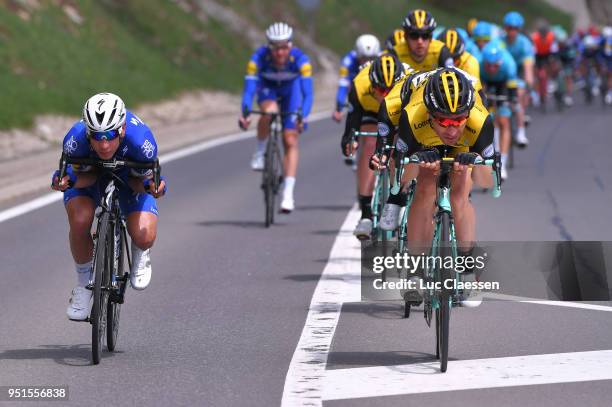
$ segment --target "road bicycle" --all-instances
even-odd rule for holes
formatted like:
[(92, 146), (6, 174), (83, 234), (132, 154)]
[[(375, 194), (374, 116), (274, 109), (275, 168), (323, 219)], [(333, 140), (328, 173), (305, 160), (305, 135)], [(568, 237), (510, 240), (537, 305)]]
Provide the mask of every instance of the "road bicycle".
[[(443, 267), (447, 260), (428, 262), (423, 271), (422, 281), (425, 288), (423, 292), (424, 317), (427, 324), (431, 328), (431, 320), (435, 314), (436, 342), (436, 358), (440, 360), (440, 369), (443, 373), (447, 370), (449, 341), (449, 325), (451, 309), (461, 303), (464, 293), (457, 288), (448, 288), (448, 285), (455, 287), (463, 278), (462, 273), (454, 269)], [(458, 256), (457, 242), (455, 232), (455, 228), (450, 200), (451, 182), (451, 174), (454, 162), (453, 158), (445, 157), (440, 160), (440, 171), (437, 182), (436, 212), (434, 216), (434, 231), (430, 249), (428, 253), (428, 259), (445, 259), (452, 258), (452, 264), (456, 264), (455, 260)], [(491, 193), (493, 197), (501, 196), (500, 177), (500, 156), (497, 152), (493, 159), (484, 160), (479, 158), (474, 165), (483, 165), (492, 167), (494, 183)], [(398, 191), (404, 165), (413, 163), (417, 165), (420, 161), (417, 154), (405, 159), (400, 153), (397, 162), (402, 163), (397, 170), (398, 174), (394, 179), (393, 191)], [(404, 301), (404, 318), (409, 318), (412, 305), (418, 304), (408, 301)], [(402, 221), (406, 223), (407, 217)]]
[(289, 116), (296, 116), (298, 122), (301, 122), (301, 114), (298, 112), (293, 113), (275, 112), (250, 111), (249, 114), (256, 114), (264, 116), (270, 116), (271, 120), (270, 125), (270, 133), (266, 147), (261, 187), (264, 193), (265, 215), (265, 227), (268, 228), (274, 223), (274, 217), (276, 209), (276, 204), (277, 196), (284, 179), (284, 170), (282, 158), (283, 156), (281, 149), (282, 123), (282, 118)]
[[(59, 180), (64, 178), (68, 165), (77, 165), (92, 166), (98, 170), (97, 186), (101, 193), (96, 211), (97, 223), (93, 236), (94, 242), (93, 265), (89, 283), (85, 288), (93, 291), (93, 304), (88, 318), (83, 321), (92, 324), (92, 361), (95, 366), (100, 363), (104, 342), (109, 352), (115, 351), (118, 337), (121, 306), (124, 302), (127, 285), (132, 264), (125, 217), (120, 208), (118, 187), (129, 188), (115, 172), (121, 168), (148, 169), (153, 171), (154, 183), (156, 190), (160, 181), (160, 166), (158, 160), (146, 163), (113, 159), (103, 160), (88, 158), (71, 158), (62, 153), (59, 166)], [(125, 258), (127, 258), (128, 265), (125, 269)]]

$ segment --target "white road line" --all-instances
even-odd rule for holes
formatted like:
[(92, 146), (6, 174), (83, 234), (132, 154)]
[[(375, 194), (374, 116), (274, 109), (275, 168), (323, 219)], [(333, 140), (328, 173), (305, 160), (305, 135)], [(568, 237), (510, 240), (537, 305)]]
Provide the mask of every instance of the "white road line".
[(487, 298), (502, 300), (513, 301), (524, 303), (528, 303), (540, 305), (544, 305), (564, 307), (574, 308), (608, 312), (612, 312), (612, 306), (608, 306), (584, 303), (564, 301), (541, 300), (534, 298), (516, 296), (497, 293), (484, 293), (483, 296)]
[(355, 206), (349, 213), (344, 222), (331, 250), (328, 262), (315, 289), (309, 309), (305, 325), (290, 364), (286, 377), (281, 406), (322, 406), (323, 383), (328, 355), (334, 334), (340, 315), (341, 307), (344, 302), (357, 302), (361, 300), (360, 283), (360, 263), (361, 255), (360, 244), (351, 233), (360, 217), (360, 213)]
[(439, 362), (404, 365), (331, 370), (326, 371), (323, 400), (332, 400), (362, 398), (474, 389), (506, 387), (603, 380), (612, 380), (612, 350), (537, 355), (458, 361), (449, 361), (447, 373), (439, 373)]
[[(222, 145), (249, 138), (255, 135), (254, 131), (243, 132), (235, 133), (211, 140), (204, 141), (191, 146), (186, 147), (170, 153), (160, 156), (160, 163), (166, 163), (180, 159)], [(10, 208), (0, 212), (0, 223), (62, 200), (62, 194), (57, 192), (52, 192), (19, 205)], [(330, 117), (330, 113), (326, 111), (310, 114), (309, 123), (323, 120)], [(309, 134), (305, 132), (305, 137)], [(50, 175), (53, 170), (50, 169)]]

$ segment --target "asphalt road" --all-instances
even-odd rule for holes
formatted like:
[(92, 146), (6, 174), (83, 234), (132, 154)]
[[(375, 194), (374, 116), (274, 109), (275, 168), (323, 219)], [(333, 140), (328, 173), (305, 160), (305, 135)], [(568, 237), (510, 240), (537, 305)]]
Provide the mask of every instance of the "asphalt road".
[[(308, 314), (308, 306), (339, 229), (354, 201), (353, 173), (339, 160), (339, 126), (330, 121), (314, 122), (301, 144), (301, 161), (296, 192), (297, 210), (289, 216), (278, 215), (278, 224), (268, 230), (263, 227), (263, 207), (258, 175), (247, 168), (254, 140), (231, 143), (166, 164), (162, 170), (169, 181), (169, 195), (160, 201), (159, 236), (153, 251), (153, 280), (145, 292), (129, 291), (122, 313), (118, 351), (105, 355), (99, 366), (90, 365), (90, 324), (69, 322), (64, 313), (74, 280), (73, 264), (68, 249), (66, 216), (59, 202), (0, 224), (1, 275), (0, 296), (0, 385), (69, 385), (70, 405), (164, 405), (271, 406), (280, 405), (287, 371)], [(566, 113), (535, 117), (528, 134), (532, 142), (527, 150), (517, 153), (516, 166), (500, 200), (474, 193), (480, 240), (499, 241), (611, 240), (612, 216), (607, 216), (612, 200), (611, 163), (607, 155), (610, 119), (599, 107), (589, 110), (578, 106)], [(524, 303), (491, 301), (474, 310), (458, 310), (451, 320), (451, 361), (463, 361), (612, 349), (612, 316), (610, 312)], [(419, 317), (403, 320), (398, 302), (344, 302), (327, 361), (327, 370), (419, 364), (433, 362), (433, 333)], [(350, 397), (322, 402), (326, 406), (450, 404), (486, 405), (494, 398), (496, 405), (607, 405), (612, 380), (588, 381), (582, 381), (533, 385), (405, 394)], [(400, 377), (410, 389), (410, 373)]]

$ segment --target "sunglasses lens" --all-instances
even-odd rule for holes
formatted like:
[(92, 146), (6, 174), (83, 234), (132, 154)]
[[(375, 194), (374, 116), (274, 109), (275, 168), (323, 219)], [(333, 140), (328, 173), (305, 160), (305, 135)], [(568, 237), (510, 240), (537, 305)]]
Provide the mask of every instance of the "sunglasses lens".
[(413, 40), (417, 40), (420, 38), (424, 40), (427, 40), (432, 38), (432, 35), (430, 34), (414, 33), (410, 33), (409, 36), (409, 38)]
[(435, 121), (442, 127), (447, 127), (451, 126), (454, 127), (458, 127), (465, 123), (467, 121), (467, 117), (465, 118), (458, 119), (440, 118), (434, 118)]
[(114, 139), (119, 136), (119, 130), (109, 130), (111, 131), (101, 132), (91, 132), (89, 136), (98, 141), (107, 140), (109, 141)]

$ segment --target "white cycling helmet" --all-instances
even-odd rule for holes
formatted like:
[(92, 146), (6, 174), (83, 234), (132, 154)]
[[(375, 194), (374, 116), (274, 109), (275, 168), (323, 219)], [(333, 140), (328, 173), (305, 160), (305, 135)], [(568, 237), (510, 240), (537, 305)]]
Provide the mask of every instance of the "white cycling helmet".
[(287, 24), (282, 22), (276, 22), (271, 24), (266, 31), (266, 36), (269, 42), (291, 41), (292, 37), (292, 33), (293, 31), (291, 27)]
[(378, 39), (373, 35), (369, 34), (365, 34), (358, 37), (355, 44), (355, 49), (359, 58), (375, 58), (380, 52), (380, 43)]
[(599, 46), (599, 42), (598, 41), (594, 36), (590, 35), (586, 35), (583, 39), (583, 43), (585, 48), (590, 50), (595, 49)]
[(88, 99), (84, 106), (83, 113), (83, 118), (86, 125), (90, 131), (99, 132), (114, 130), (119, 128), (126, 122), (126, 112), (125, 105), (121, 98), (114, 94), (110, 93), (99, 93)]

